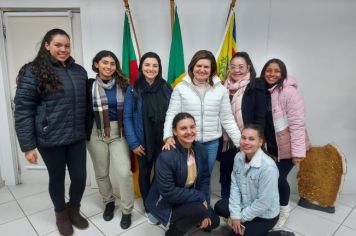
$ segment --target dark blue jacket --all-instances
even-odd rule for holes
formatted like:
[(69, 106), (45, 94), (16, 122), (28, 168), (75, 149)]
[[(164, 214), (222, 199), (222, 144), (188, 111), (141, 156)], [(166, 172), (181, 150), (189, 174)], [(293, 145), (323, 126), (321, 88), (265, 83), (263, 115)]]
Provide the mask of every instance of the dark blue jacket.
[(65, 68), (59, 61), (52, 60), (52, 66), (64, 88), (52, 94), (45, 94), (39, 93), (37, 81), (32, 74), (31, 69), (31, 64), (26, 66), (24, 75), (20, 83), (17, 88), (15, 98), (15, 127), (21, 149), (24, 152), (39, 147), (48, 147), (59, 146), (73, 143), (86, 138), (85, 126), (86, 106), (86, 92), (87, 74), (84, 68), (77, 64), (70, 58)]
[(172, 148), (170, 151), (165, 150), (158, 156), (155, 167), (155, 179), (150, 190), (145, 202), (146, 206), (152, 215), (165, 225), (169, 223), (173, 206), (191, 202), (202, 202), (207, 201), (208, 205), (209, 203), (210, 175), (208, 165), (207, 152), (203, 145), (197, 142), (194, 142), (192, 147), (195, 154), (195, 158), (197, 169), (197, 178), (195, 183), (191, 188), (186, 187), (186, 183), (188, 172), (187, 163), (188, 149), (182, 147), (176, 139), (176, 148)]
[[(133, 85), (130, 85), (127, 89), (125, 94), (124, 103), (124, 127), (126, 139), (131, 151), (141, 145), (145, 148), (144, 135), (143, 121), (142, 104), (142, 97), (138, 95), (137, 105), (137, 109), (135, 109), (135, 93), (138, 93), (134, 89)], [(163, 87), (163, 92), (165, 96), (169, 101), (172, 91), (171, 86), (166, 83)]]

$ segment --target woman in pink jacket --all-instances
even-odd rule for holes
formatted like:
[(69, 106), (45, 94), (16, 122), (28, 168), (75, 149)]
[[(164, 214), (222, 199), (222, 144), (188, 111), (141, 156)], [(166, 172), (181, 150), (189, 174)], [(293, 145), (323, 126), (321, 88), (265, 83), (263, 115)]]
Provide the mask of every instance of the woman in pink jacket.
[(287, 177), (293, 166), (300, 163), (306, 156), (306, 152), (309, 146), (309, 142), (306, 131), (305, 122), (304, 102), (297, 88), (296, 81), (287, 76), (287, 70), (285, 65), (280, 59), (270, 59), (264, 66), (261, 73), (261, 77), (266, 83), (267, 91), (266, 89), (267, 110), (265, 128), (265, 133), (268, 152), (276, 158), (280, 176), (278, 185), (280, 198), (280, 211), (279, 220), (273, 229), (280, 229), (286, 221), (289, 215), (290, 210), (289, 205), (290, 187), (287, 181)]

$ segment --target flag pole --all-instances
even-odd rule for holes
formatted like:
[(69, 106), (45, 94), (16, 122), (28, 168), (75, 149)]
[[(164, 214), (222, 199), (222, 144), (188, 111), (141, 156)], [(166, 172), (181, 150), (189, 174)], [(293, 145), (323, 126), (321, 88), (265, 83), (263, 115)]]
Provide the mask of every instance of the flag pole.
[(226, 23), (228, 22), (229, 16), (232, 9), (233, 11), (234, 6), (235, 8), (236, 0), (231, 0), (229, 11), (227, 16)]
[(128, 0), (123, 0), (124, 2), (125, 7), (129, 14), (129, 17), (131, 24), (133, 32), (136, 45), (138, 53), (138, 54), (139, 59), (138, 57), (139, 61), (141, 57), (140, 49), (139, 47), (137, 38), (135, 29), (132, 18), (130, 9), (129, 5)]
[(173, 35), (174, 16), (175, 12), (174, 11), (174, 0), (170, 0), (170, 8), (171, 22), (171, 31)]
[(234, 8), (236, 3), (236, 0), (231, 0), (230, 9)]

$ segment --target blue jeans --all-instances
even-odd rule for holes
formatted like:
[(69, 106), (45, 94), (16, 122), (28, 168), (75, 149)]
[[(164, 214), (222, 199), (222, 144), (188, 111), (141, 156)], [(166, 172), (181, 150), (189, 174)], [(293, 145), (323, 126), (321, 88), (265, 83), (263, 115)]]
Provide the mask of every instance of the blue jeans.
[(213, 170), (213, 169), (216, 159), (219, 144), (219, 140), (218, 139), (202, 143), (206, 149), (208, 153), (208, 159), (209, 173), (211, 174)]

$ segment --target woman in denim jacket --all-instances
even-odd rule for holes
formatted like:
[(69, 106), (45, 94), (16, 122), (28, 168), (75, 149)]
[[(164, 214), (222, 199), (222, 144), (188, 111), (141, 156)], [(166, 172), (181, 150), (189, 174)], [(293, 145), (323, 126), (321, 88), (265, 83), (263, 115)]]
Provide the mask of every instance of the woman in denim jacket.
[(261, 147), (263, 143), (263, 133), (259, 125), (251, 124), (245, 126), (242, 132), (240, 144), (240, 151), (235, 157), (234, 165), (231, 180), (231, 190), (228, 205), (226, 200), (225, 204), (220, 203), (215, 206), (216, 212), (224, 217), (231, 217), (232, 230), (228, 236), (242, 235), (249, 236), (260, 236), (265, 235), (271, 230), (278, 220), (279, 210), (278, 178), (279, 173), (275, 163), (272, 158), (265, 154)]

